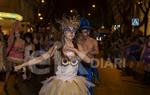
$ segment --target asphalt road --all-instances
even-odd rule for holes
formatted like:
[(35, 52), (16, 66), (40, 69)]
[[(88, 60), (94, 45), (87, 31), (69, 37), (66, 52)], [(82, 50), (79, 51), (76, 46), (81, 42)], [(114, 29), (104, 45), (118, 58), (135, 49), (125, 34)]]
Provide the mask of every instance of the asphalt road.
[[(102, 68), (104, 69), (100, 69), (100, 76), (101, 80), (99, 84), (95, 87), (94, 95), (150, 95), (150, 85), (145, 85), (140, 81), (136, 81), (138, 80), (133, 79), (133, 77), (129, 76), (122, 76), (120, 70), (113, 68), (115, 69), (109, 68)], [(42, 76), (37, 76), (33, 75), (31, 80), (25, 81), (24, 81), (19, 77), (16, 79), (13, 74), (9, 79), (8, 84), (7, 90), (9, 95), (38, 95), (38, 90), (39, 92), (41, 85), (42, 87), (41, 81), (50, 76), (46, 75)], [(17, 81), (17, 87), (14, 87), (14, 82)], [(2, 95), (6, 95), (5, 93)]]

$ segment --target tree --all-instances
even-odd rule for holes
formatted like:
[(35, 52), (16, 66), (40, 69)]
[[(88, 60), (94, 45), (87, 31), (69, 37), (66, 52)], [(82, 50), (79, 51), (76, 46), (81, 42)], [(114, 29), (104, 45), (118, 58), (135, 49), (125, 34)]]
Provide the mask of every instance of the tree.
[(141, 10), (144, 15), (144, 16), (138, 28), (139, 28), (144, 25), (144, 36), (147, 36), (147, 32), (148, 22), (148, 16), (150, 9), (150, 0), (139, 0), (137, 3), (137, 4)]
[(112, 10), (112, 14), (114, 21), (114, 23), (118, 23), (121, 24), (122, 27), (124, 32), (128, 34), (129, 35), (130, 35), (132, 31), (131, 20), (131, 19), (133, 15), (134, 0), (110, 0), (109, 4), (110, 2), (110, 10)]

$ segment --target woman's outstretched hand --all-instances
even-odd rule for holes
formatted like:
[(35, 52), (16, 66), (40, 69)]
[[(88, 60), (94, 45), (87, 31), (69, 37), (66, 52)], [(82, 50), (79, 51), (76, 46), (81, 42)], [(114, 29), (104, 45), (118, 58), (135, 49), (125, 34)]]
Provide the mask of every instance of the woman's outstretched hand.
[(22, 67), (22, 65), (19, 65), (14, 67), (14, 71), (17, 71), (21, 69)]

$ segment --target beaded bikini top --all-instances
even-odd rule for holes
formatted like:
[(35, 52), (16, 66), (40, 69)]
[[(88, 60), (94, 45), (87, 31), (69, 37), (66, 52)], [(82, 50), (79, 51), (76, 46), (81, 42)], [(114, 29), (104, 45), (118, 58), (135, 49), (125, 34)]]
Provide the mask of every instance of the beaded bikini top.
[[(69, 64), (73, 66), (76, 66), (79, 62), (78, 58), (75, 54), (74, 52), (68, 51), (66, 54), (66, 56), (69, 58), (63, 58), (62, 61), (62, 65), (64, 66), (68, 66)], [(71, 57), (72, 57), (72, 58), (71, 59)]]

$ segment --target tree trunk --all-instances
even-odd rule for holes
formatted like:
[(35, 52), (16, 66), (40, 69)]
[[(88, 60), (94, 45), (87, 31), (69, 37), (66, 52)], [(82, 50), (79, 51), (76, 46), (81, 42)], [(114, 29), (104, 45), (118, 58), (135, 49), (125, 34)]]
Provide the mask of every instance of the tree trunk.
[(148, 21), (148, 17), (146, 17), (144, 28), (144, 34), (145, 38), (147, 35), (147, 31)]

